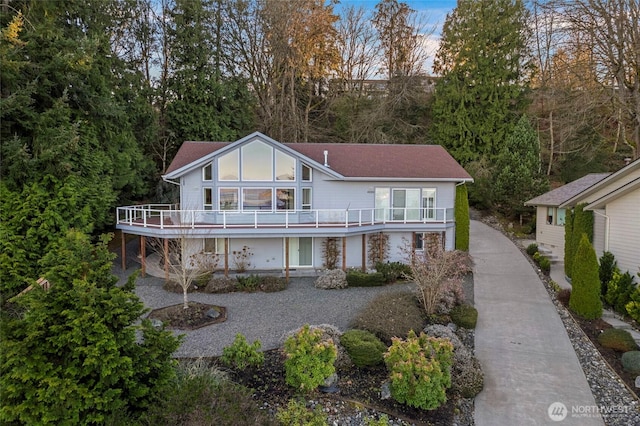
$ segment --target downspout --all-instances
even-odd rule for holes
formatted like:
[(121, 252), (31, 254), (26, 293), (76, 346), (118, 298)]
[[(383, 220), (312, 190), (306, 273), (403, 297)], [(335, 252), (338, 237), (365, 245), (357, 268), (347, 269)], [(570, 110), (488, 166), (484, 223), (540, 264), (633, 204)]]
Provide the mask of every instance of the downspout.
[(593, 210), (594, 213), (605, 218), (605, 231), (604, 240), (605, 238), (604, 245), (604, 251), (608, 252), (609, 250), (609, 236), (610, 218), (605, 214), (601, 213), (597, 210)]

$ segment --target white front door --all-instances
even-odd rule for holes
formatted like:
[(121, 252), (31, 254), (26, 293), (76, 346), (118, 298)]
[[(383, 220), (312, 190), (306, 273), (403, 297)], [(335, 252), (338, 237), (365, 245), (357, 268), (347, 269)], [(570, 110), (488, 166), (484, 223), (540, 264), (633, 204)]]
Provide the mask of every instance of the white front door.
[(289, 267), (313, 267), (313, 238), (309, 237), (291, 237), (289, 240)]

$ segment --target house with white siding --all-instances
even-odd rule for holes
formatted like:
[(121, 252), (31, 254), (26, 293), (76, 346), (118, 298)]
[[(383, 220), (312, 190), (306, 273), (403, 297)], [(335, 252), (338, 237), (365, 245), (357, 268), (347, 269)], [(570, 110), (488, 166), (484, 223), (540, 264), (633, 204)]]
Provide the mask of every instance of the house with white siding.
[(224, 274), (233, 269), (233, 256), (244, 248), (251, 253), (251, 268), (260, 271), (279, 271), (285, 274), (308, 273), (323, 268), (323, 248), (327, 239), (338, 240), (340, 268), (372, 269), (368, 254), (373, 245), (385, 241), (388, 261), (404, 261), (407, 243), (414, 250), (422, 250), (425, 241), (436, 241), (449, 251), (455, 248), (455, 225), (454, 209), (456, 186), (474, 181), (443, 147), (435, 145), (283, 143), (256, 132), (234, 142), (184, 142), (163, 176), (164, 180), (180, 187), (180, 201), (174, 205), (149, 204), (118, 207), (116, 225), (125, 240), (125, 234), (139, 235), (144, 274), (146, 238), (169, 239), (184, 238), (183, 259), (198, 254), (217, 256)]
[(536, 242), (542, 251), (549, 251), (561, 256), (564, 252), (564, 244), (565, 232), (564, 227), (567, 208), (561, 206), (566, 202), (600, 181), (608, 176), (611, 173), (593, 173), (559, 187), (525, 202), (525, 206), (532, 206), (536, 207)]
[(621, 271), (629, 271), (634, 277), (640, 270), (640, 159), (637, 159), (626, 166), (603, 179), (561, 204), (559, 208), (571, 208), (579, 204), (586, 203), (585, 210), (594, 212), (594, 229), (593, 244), (598, 257), (602, 256), (604, 251), (609, 251), (614, 255)]

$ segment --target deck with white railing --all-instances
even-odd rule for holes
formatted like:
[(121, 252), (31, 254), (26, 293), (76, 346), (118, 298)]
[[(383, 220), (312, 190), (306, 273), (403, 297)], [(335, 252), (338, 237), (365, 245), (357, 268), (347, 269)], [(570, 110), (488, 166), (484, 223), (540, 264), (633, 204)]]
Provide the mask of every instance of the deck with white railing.
[(283, 229), (300, 228), (350, 228), (377, 225), (437, 224), (446, 224), (454, 221), (454, 213), (452, 208), (429, 208), (347, 209), (283, 210), (230, 211), (226, 210), (184, 210), (168, 204), (147, 204), (117, 208), (117, 227), (139, 227), (163, 230), (179, 230), (207, 228), (211, 229), (262, 228), (279, 228)]

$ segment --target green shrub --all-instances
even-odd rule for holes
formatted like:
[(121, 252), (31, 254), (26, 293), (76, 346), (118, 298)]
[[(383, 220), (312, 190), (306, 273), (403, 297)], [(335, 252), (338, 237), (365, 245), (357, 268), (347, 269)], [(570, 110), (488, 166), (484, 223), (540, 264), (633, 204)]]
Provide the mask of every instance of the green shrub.
[(594, 319), (602, 317), (602, 304), (597, 259), (593, 248), (586, 234), (583, 234), (575, 254), (574, 261), (572, 279), (572, 292), (569, 302), (569, 306), (571, 310), (580, 316), (586, 319)]
[(148, 411), (143, 416), (143, 424), (162, 425), (216, 424), (221, 425), (228, 424), (274, 425), (276, 424), (265, 411), (261, 410), (259, 406), (253, 398), (250, 390), (240, 385), (231, 382), (222, 371), (211, 368), (201, 359), (183, 364), (178, 368), (177, 378), (174, 384), (155, 404), (151, 405)]
[(260, 285), (260, 276), (253, 274), (246, 276), (237, 276), (236, 278), (238, 282), (238, 287), (240, 291), (250, 292), (254, 292), (258, 290)]
[(474, 329), (476, 326), (478, 314), (477, 310), (473, 306), (465, 304), (455, 306), (450, 312), (451, 321), (460, 327), (468, 329)]
[(351, 287), (366, 287), (381, 286), (385, 284), (385, 280), (384, 275), (378, 272), (372, 273), (367, 273), (357, 270), (349, 270), (346, 277), (348, 286)]
[(613, 328), (609, 328), (600, 333), (597, 338), (598, 342), (603, 346), (620, 352), (626, 352), (636, 350), (638, 349), (636, 342), (628, 331), (621, 329)]
[(266, 276), (260, 276), (260, 282), (259, 286), (261, 291), (266, 292), (273, 292), (282, 291), (287, 288), (288, 284), (285, 278), (281, 277), (265, 275)]
[(305, 391), (310, 391), (316, 388), (323, 383), (325, 379), (335, 372), (334, 364), (337, 354), (336, 347), (332, 340), (322, 341), (322, 330), (318, 329), (311, 329), (307, 323), (297, 334), (288, 338), (285, 342), (284, 348), (286, 356), (285, 365), (285, 378), (287, 383), (297, 389)]
[(635, 375), (640, 375), (640, 351), (635, 350), (631, 351), (625, 352), (622, 356), (621, 360), (624, 370), (629, 372)]
[(423, 310), (420, 307), (416, 298), (413, 294), (405, 292), (396, 292), (378, 295), (360, 311), (350, 325), (350, 327), (369, 331), (374, 334), (386, 344), (390, 346), (392, 337), (406, 337), (410, 330), (419, 331), (424, 327), (425, 321)]
[(402, 279), (411, 272), (409, 266), (400, 262), (377, 262), (375, 266), (376, 271), (382, 274), (384, 279), (385, 283), (391, 283)]
[(213, 274), (212, 272), (207, 272), (200, 274), (195, 281), (195, 285), (196, 289), (198, 289), (206, 287), (206, 286), (210, 280), (212, 278)]
[(364, 419), (364, 422), (365, 426), (389, 426), (390, 422), (389, 423), (389, 418), (386, 414), (382, 414), (377, 420), (373, 418), (368, 417)]
[(259, 340), (254, 341), (253, 344), (249, 345), (244, 335), (238, 332), (235, 337), (233, 344), (223, 349), (221, 360), (226, 366), (233, 366), (239, 370), (243, 370), (249, 366), (257, 367), (264, 362), (264, 354), (260, 352), (261, 344)]
[(414, 407), (429, 410), (437, 408), (446, 402), (446, 389), (451, 386), (451, 375), (450, 371), (453, 355), (453, 346), (449, 340), (433, 338), (421, 333), (419, 337), (411, 330), (406, 340), (395, 338), (391, 346), (385, 355), (385, 363), (390, 372), (390, 388), (392, 397), (399, 402)]
[(606, 302), (618, 313), (625, 316), (627, 313), (626, 306), (631, 300), (631, 295), (634, 290), (633, 278), (629, 272), (622, 274), (617, 269), (613, 271), (612, 278), (607, 285), (607, 292), (605, 298)]
[(291, 399), (288, 403), (286, 408), (279, 408), (277, 412), (276, 417), (282, 426), (327, 426), (327, 416), (323, 412), (319, 404), (313, 411), (307, 408), (304, 401), (298, 401)]
[(526, 251), (528, 255), (532, 256), (536, 253), (538, 252), (538, 246), (536, 243), (532, 243), (527, 246)]
[(630, 301), (626, 304), (625, 308), (629, 316), (635, 321), (640, 322), (640, 286), (636, 285), (636, 286), (630, 295)]
[(538, 264), (543, 272), (548, 273), (550, 270), (551, 264), (550, 260), (546, 257), (542, 257), (538, 260)]
[(614, 256), (611, 252), (605, 251), (599, 260), (599, 276), (601, 284), (601, 290), (603, 298), (606, 296), (608, 283), (613, 278), (613, 274), (616, 269), (617, 271), (617, 262)]
[(346, 350), (354, 364), (358, 367), (366, 367), (381, 364), (383, 361), (383, 354), (387, 349), (386, 345), (371, 332), (364, 330), (353, 329), (345, 332), (340, 339), (340, 343)]

